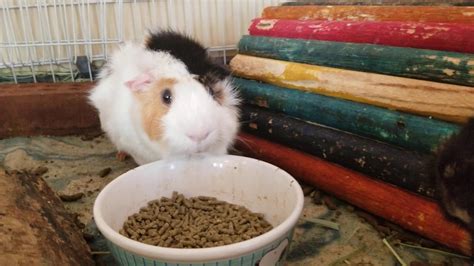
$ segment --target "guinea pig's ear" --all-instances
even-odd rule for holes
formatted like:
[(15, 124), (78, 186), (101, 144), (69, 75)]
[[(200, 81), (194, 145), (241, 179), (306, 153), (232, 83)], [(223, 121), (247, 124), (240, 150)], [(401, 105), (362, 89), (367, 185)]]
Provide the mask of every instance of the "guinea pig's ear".
[(147, 86), (151, 84), (153, 80), (153, 76), (149, 73), (147, 72), (137, 76), (133, 79), (125, 82), (125, 84), (131, 91), (136, 92), (143, 91)]

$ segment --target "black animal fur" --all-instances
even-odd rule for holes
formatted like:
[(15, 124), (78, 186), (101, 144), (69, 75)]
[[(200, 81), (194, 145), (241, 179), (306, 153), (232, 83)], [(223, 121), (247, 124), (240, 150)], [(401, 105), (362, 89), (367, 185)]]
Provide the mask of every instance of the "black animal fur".
[(224, 79), (230, 75), (230, 72), (223, 66), (219, 65), (212, 60), (207, 53), (207, 50), (199, 43), (197, 41), (186, 35), (171, 31), (160, 31), (149, 34), (151, 35), (146, 42), (146, 48), (156, 51), (162, 51), (169, 52), (171, 55), (180, 60), (186, 65), (189, 72), (199, 76), (198, 80), (208, 87), (212, 87), (217, 82)]
[[(436, 175), (436, 181), (440, 196), (441, 204), (444, 210), (448, 215), (452, 216), (452, 208), (460, 209), (467, 212), (470, 222), (463, 221), (456, 217), (456, 219), (466, 225), (471, 232), (471, 234), (474, 238), (474, 118), (471, 118), (458, 134), (452, 137), (441, 149), (437, 156)], [(474, 253), (474, 242), (471, 249)]]

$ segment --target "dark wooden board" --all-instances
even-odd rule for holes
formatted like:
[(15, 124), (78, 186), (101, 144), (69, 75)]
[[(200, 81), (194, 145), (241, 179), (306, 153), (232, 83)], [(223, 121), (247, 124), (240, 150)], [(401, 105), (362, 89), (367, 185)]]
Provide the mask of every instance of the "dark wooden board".
[(251, 133), (308, 153), (329, 161), (365, 174), (370, 177), (381, 180), (427, 197), (437, 197), (433, 176), (434, 156), (429, 156), (406, 150), (380, 142), (316, 124), (312, 124), (278, 113), (247, 105), (242, 108), (242, 128)]

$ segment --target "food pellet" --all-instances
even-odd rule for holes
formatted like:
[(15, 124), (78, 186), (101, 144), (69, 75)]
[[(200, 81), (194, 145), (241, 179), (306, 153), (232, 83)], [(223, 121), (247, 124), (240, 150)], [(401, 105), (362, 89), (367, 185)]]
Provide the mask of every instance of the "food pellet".
[(170, 198), (165, 197), (148, 202), (147, 206), (140, 208), (139, 212), (129, 216), (119, 233), (127, 237), (140, 242), (152, 245), (176, 248), (199, 248), (220, 246), (240, 242), (260, 235), (272, 229), (272, 225), (265, 220), (263, 214), (251, 212), (244, 207), (218, 200), (214, 197), (202, 196), (187, 198), (174, 190)]

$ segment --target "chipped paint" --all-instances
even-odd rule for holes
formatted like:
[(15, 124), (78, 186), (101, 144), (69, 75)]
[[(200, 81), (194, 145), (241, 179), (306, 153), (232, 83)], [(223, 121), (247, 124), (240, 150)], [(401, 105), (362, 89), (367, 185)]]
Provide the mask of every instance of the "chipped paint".
[(430, 38), (434, 36), (436, 34), (434, 33), (427, 33), (422, 35), (422, 39), (426, 39), (425, 40)]
[(451, 69), (444, 69), (443, 72), (444, 73), (449, 76), (450, 76), (454, 75), (455, 71)]
[(459, 65), (461, 61), (461, 59), (457, 58), (444, 56), (443, 59), (456, 65)]
[(418, 220), (421, 221), (425, 221), (425, 215), (422, 213), (421, 212), (418, 216)]
[(265, 20), (260, 20), (256, 26), (257, 29), (264, 30), (271, 30), (278, 21), (277, 19), (263, 19)]
[(269, 107), (268, 102), (264, 99), (257, 99), (257, 105), (260, 107), (268, 108)]

